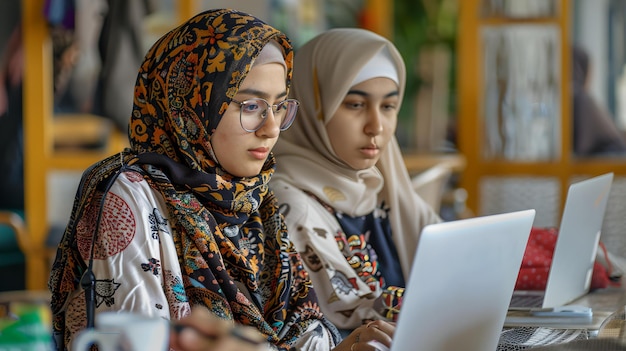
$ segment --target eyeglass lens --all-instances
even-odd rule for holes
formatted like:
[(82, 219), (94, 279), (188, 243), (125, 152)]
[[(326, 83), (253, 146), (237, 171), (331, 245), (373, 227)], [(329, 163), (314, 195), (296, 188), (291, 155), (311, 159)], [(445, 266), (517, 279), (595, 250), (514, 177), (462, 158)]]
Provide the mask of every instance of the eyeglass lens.
[[(241, 109), (241, 123), (243, 128), (247, 131), (252, 132), (258, 130), (263, 124), (267, 116), (270, 105), (264, 99), (250, 99), (240, 103)], [(281, 131), (288, 129), (294, 120), (297, 112), (298, 104), (297, 100), (291, 99), (287, 99), (275, 105), (271, 106), (273, 110), (273, 115)]]

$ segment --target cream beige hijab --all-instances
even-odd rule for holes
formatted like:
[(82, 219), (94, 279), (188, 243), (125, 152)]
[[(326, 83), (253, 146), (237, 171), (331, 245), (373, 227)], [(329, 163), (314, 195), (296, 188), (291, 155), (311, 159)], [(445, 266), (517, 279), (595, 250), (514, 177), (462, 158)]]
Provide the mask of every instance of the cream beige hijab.
[(362, 68), (384, 47), (390, 53), (398, 73), (400, 98), (404, 93), (406, 70), (401, 56), (393, 44), (385, 38), (367, 30), (354, 28), (340, 28), (330, 30), (316, 37), (296, 52), (291, 95), (300, 101), (301, 105), (296, 120), (289, 130), (282, 133), (274, 150), (277, 161), (277, 169), (273, 179), (287, 182), (298, 188), (312, 193), (341, 212), (354, 216), (370, 213), (383, 201), (389, 208), (394, 240), (405, 277), (410, 270), (413, 255), (423, 226), (440, 221), (439, 217), (413, 190), (396, 138), (392, 138), (376, 166), (365, 170), (356, 171), (339, 159), (332, 148), (325, 127), (340, 105)]

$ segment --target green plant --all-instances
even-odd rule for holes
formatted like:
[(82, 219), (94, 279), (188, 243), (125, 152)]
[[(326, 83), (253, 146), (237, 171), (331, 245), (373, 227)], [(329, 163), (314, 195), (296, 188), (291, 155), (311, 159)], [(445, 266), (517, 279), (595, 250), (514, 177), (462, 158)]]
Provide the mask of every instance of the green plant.
[[(407, 103), (403, 104), (399, 117), (401, 121), (410, 121), (415, 115), (413, 103), (409, 103), (415, 96), (423, 82), (416, 69), (420, 51), (434, 45), (443, 45), (449, 48), (452, 55), (452, 65), (450, 75), (450, 93), (455, 94), (455, 48), (458, 0), (394, 0), (394, 42), (404, 59), (407, 69), (407, 82), (405, 96)], [(450, 103), (449, 110), (453, 113), (455, 99), (449, 99)]]

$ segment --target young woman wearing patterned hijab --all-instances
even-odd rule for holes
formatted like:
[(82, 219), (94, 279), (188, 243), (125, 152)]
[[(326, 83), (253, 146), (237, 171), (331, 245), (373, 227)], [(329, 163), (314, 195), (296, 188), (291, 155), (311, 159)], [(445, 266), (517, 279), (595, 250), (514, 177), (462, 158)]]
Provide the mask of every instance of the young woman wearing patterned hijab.
[(70, 220), (58, 249), (49, 284), (52, 295), (53, 328), (58, 349), (67, 348), (76, 333), (92, 324), (93, 314), (109, 310), (133, 312), (157, 318), (180, 320), (181, 325), (192, 325), (200, 306), (221, 319), (253, 327), (275, 349), (329, 350), (339, 342), (336, 330), (321, 314), (307, 275), (287, 236), (286, 227), (268, 183), (274, 171), (275, 161), (271, 151), (281, 131), (290, 126), (298, 106), (297, 101), (286, 99), (291, 81), (293, 52), (287, 36), (251, 15), (231, 10), (211, 10), (197, 15), (159, 39), (148, 52), (137, 77), (133, 110), (129, 125), (130, 149), (99, 162), (85, 172), (80, 184)]
[(428, 224), (440, 222), (439, 216), (414, 192), (394, 134), (405, 85), (405, 66), (399, 53), (389, 40), (364, 29), (341, 28), (330, 30), (317, 36), (298, 50), (294, 60), (294, 77), (291, 95), (302, 103), (295, 123), (280, 139), (274, 151), (278, 166), (270, 185), (281, 205), (289, 230), (290, 237), (305, 264), (316, 290), (322, 311), (337, 327), (350, 330), (369, 320), (396, 321), (405, 285), (422, 228)]

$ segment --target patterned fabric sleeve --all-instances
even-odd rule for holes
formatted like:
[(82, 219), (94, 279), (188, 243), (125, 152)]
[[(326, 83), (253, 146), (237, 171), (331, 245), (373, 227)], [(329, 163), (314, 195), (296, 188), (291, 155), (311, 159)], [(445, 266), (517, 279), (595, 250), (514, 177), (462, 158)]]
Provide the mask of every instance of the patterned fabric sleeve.
[(385, 297), (381, 297), (382, 289), (374, 289), (359, 278), (340, 250), (335, 239), (335, 234), (340, 228), (335, 218), (314, 199), (286, 183), (279, 181), (274, 184), (273, 189), (281, 203), (290, 205), (283, 207), (290, 237), (299, 253), (311, 279), (323, 313), (333, 324), (342, 329), (352, 329), (357, 327), (367, 320), (380, 319), (387, 319), (384, 315), (380, 313)]
[[(164, 216), (165, 210), (163, 201), (159, 194), (153, 191), (141, 175), (135, 172), (124, 172), (115, 182), (105, 200), (99, 232), (95, 242), (93, 258), (94, 262), (93, 270), (96, 277), (96, 312), (123, 310), (149, 316), (170, 319), (178, 319), (188, 314), (190, 310), (182, 285), (180, 268), (171, 236), (171, 226)], [(65, 341), (68, 346), (75, 333), (86, 327), (86, 305), (83, 290), (79, 287), (70, 297), (65, 312)], [(77, 239), (78, 249), (85, 262), (89, 260), (91, 249), (94, 218), (98, 215), (95, 208), (87, 208), (85, 215), (77, 224)]]

